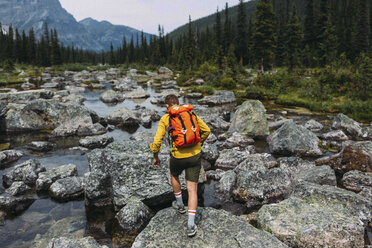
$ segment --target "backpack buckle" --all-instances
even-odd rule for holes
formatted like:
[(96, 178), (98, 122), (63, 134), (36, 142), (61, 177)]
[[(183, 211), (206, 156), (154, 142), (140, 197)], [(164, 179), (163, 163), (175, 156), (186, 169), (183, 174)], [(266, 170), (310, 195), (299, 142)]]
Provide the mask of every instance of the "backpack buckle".
[(194, 132), (196, 132), (196, 127), (192, 127), (191, 130)]
[(180, 131), (184, 134), (186, 134), (187, 130), (188, 129), (183, 129)]

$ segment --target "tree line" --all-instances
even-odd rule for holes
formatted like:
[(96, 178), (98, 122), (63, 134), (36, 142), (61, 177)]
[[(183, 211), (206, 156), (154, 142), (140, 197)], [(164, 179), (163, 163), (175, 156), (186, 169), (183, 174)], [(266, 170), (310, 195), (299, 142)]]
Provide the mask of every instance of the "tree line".
[[(124, 38), (121, 47), (113, 47), (112, 43), (108, 52), (95, 53), (60, 44), (56, 30), (49, 30), (47, 24), (44, 25), (44, 34), (37, 40), (32, 28), (27, 35), (23, 30), (21, 34), (10, 26), (7, 35), (0, 31), (0, 61), (9, 60), (16, 62), (46, 66), (79, 62), (99, 63), (120, 64), (136, 63), (158, 65), (168, 64), (177, 69), (186, 70), (197, 68), (205, 62), (215, 65), (220, 69), (228, 69), (234, 71), (240, 66), (259, 67), (262, 71), (275, 67), (285, 66), (291, 69), (298, 67), (323, 67), (329, 64), (345, 61), (354, 62), (361, 53), (367, 53), (371, 51), (372, 37), (371, 33), (372, 17), (372, 0), (258, 0), (255, 13), (249, 19), (244, 7), (244, 0), (239, 0), (237, 20), (234, 24), (231, 20), (228, 3), (222, 11), (217, 9), (215, 22), (213, 27), (202, 31), (193, 29), (190, 16), (187, 32), (172, 41), (169, 36), (164, 34), (164, 29), (159, 25), (159, 32), (157, 36), (152, 36), (148, 42), (142, 33), (136, 40), (133, 36), (129, 41)], [(305, 10), (300, 16), (297, 5)]]

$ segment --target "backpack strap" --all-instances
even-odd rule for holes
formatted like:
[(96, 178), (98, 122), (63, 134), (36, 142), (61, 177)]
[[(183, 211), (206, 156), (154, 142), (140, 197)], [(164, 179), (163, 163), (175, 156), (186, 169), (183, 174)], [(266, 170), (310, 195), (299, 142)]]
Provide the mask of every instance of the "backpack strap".
[(192, 117), (194, 116), (192, 115), (191, 111), (188, 111), (189, 115), (190, 115), (190, 119), (193, 127), (192, 131), (194, 132), (194, 138), (195, 136), (194, 141), (195, 144), (197, 140), (196, 130), (196, 127)]
[(177, 114), (177, 115), (181, 122), (183, 129), (184, 130), (186, 131), (182, 134), (184, 134), (184, 141), (186, 145), (187, 141), (186, 132), (187, 130), (185, 124), (180, 114)]

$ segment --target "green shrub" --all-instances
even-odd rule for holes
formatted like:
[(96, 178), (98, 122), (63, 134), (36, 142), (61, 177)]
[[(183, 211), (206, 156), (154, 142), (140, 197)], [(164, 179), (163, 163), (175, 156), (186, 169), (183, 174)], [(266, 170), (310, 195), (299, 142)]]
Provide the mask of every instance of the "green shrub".
[(190, 87), (190, 90), (193, 92), (197, 92), (207, 95), (211, 95), (213, 94), (215, 90), (212, 86), (206, 85), (202, 86), (194, 86)]
[(219, 70), (218, 70), (217, 66), (209, 64), (208, 62), (204, 62), (199, 68), (199, 69), (196, 73), (197, 76), (202, 78), (206, 81), (209, 81), (214, 79), (219, 74)]
[(235, 89), (236, 87), (236, 82), (231, 78), (226, 78), (222, 79), (220, 84), (222, 88), (232, 90), (230, 89)]

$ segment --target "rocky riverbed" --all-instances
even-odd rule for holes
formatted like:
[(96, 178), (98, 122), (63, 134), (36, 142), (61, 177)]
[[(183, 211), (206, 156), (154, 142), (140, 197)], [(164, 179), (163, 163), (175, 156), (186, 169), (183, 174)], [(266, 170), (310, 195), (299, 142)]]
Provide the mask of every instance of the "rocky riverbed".
[[(66, 72), (60, 75), (43, 74), (40, 83), (29, 90), (30, 83), (1, 90), (0, 97), (0, 240), (2, 247), (254, 247), (362, 247), (371, 245), (372, 187), (372, 125), (359, 123), (342, 114), (332, 115), (304, 112), (255, 100), (239, 101), (232, 92), (218, 91), (208, 97), (177, 87), (172, 70), (163, 67), (156, 72), (138, 73), (134, 68), (123, 75), (115, 68), (105, 71)], [(179, 95), (181, 102), (195, 104), (195, 112), (210, 126), (212, 133), (203, 146), (202, 162), (203, 168), (199, 179), (200, 205), (196, 220), (199, 227), (198, 235), (190, 241), (185, 234), (186, 216), (179, 215), (169, 207), (173, 197), (169, 174), (169, 144), (166, 138), (160, 154), (161, 168), (152, 167), (152, 154), (148, 147), (151, 142), (161, 116), (165, 113), (164, 98), (169, 93)]]

